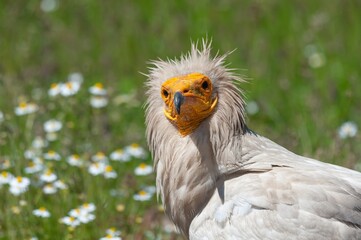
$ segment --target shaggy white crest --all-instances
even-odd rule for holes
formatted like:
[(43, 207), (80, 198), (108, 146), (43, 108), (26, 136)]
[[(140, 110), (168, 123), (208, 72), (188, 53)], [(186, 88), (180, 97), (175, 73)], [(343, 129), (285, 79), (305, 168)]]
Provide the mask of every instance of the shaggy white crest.
[[(210, 54), (210, 44), (203, 40), (200, 51), (194, 43), (190, 52), (179, 59), (166, 61), (158, 60), (153, 62), (146, 85), (148, 98), (146, 111), (147, 137), (157, 175), (156, 181), (157, 191), (162, 200), (166, 213), (186, 237), (192, 239), (361, 239), (361, 173), (300, 156), (253, 132), (246, 127), (244, 119), (244, 104), (241, 93), (237, 86), (241, 79), (224, 66), (225, 55), (212, 58)], [(162, 83), (170, 78), (187, 74), (197, 72), (207, 76), (213, 83), (213, 94), (218, 96), (218, 103), (213, 113), (201, 123), (195, 131), (183, 138), (174, 126), (165, 116), (163, 110), (165, 106), (160, 93)]]

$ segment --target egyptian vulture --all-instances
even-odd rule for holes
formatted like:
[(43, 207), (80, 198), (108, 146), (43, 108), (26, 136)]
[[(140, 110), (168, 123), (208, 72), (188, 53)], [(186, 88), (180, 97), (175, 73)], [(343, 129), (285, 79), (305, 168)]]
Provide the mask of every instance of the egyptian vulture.
[(319, 240), (342, 239), (361, 239), (361, 173), (294, 154), (281, 146), (249, 129), (245, 123), (244, 100), (238, 85), (243, 80), (224, 65), (226, 55), (211, 57), (210, 52), (210, 44), (203, 41), (201, 45), (193, 44), (190, 52), (179, 59), (163, 61), (159, 60), (153, 61), (148, 74), (147, 88), (146, 129), (147, 141), (154, 160), (157, 190), (162, 200), (166, 213), (184, 236), (188, 239), (313, 239)]

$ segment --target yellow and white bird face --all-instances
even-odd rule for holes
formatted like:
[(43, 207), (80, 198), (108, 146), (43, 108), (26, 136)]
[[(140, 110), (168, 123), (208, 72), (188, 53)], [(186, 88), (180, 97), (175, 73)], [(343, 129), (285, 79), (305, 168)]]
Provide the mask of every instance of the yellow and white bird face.
[(163, 83), (161, 89), (161, 96), (165, 104), (164, 113), (167, 118), (178, 128), (179, 133), (183, 136), (185, 136), (191, 133), (199, 126), (201, 122), (212, 114), (217, 104), (218, 98), (216, 95), (212, 94), (213, 90), (212, 81), (206, 76), (200, 73), (195, 72), (188, 74), (170, 78)]

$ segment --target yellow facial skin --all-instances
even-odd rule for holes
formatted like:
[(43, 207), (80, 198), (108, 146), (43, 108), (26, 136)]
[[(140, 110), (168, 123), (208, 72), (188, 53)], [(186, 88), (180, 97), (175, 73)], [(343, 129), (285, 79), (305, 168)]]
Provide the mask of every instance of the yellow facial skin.
[(212, 92), (213, 88), (211, 80), (206, 76), (200, 73), (190, 73), (190, 74), (174, 77), (169, 79), (162, 84), (161, 93), (162, 98), (166, 105), (164, 109), (164, 114), (178, 129), (181, 136), (185, 136), (191, 133), (199, 126), (202, 121), (211, 115), (215, 108), (218, 100), (217, 96), (212, 98)]

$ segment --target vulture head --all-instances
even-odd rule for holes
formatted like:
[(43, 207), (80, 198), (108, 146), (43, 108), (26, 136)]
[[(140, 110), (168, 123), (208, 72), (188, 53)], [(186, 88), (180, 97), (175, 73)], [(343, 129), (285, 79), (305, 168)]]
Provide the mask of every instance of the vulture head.
[(204, 133), (199, 126), (210, 124), (209, 129), (213, 127), (217, 127), (220, 122), (225, 123), (230, 130), (238, 131), (244, 128), (244, 103), (242, 97), (242, 93), (237, 86), (242, 80), (240, 77), (225, 67), (224, 62), (227, 55), (211, 57), (210, 53), (211, 45), (203, 40), (200, 49), (198, 49), (198, 44), (192, 44), (191, 51), (187, 54), (182, 56), (178, 59), (163, 61), (162, 60), (152, 61), (152, 66), (148, 75), (148, 81), (146, 85), (148, 89), (147, 114), (146, 112), (148, 130), (147, 128), (148, 137), (151, 137), (154, 130), (153, 126), (156, 122), (162, 124), (164, 130), (171, 131), (179, 137), (185, 137), (191, 135), (203, 134)]

